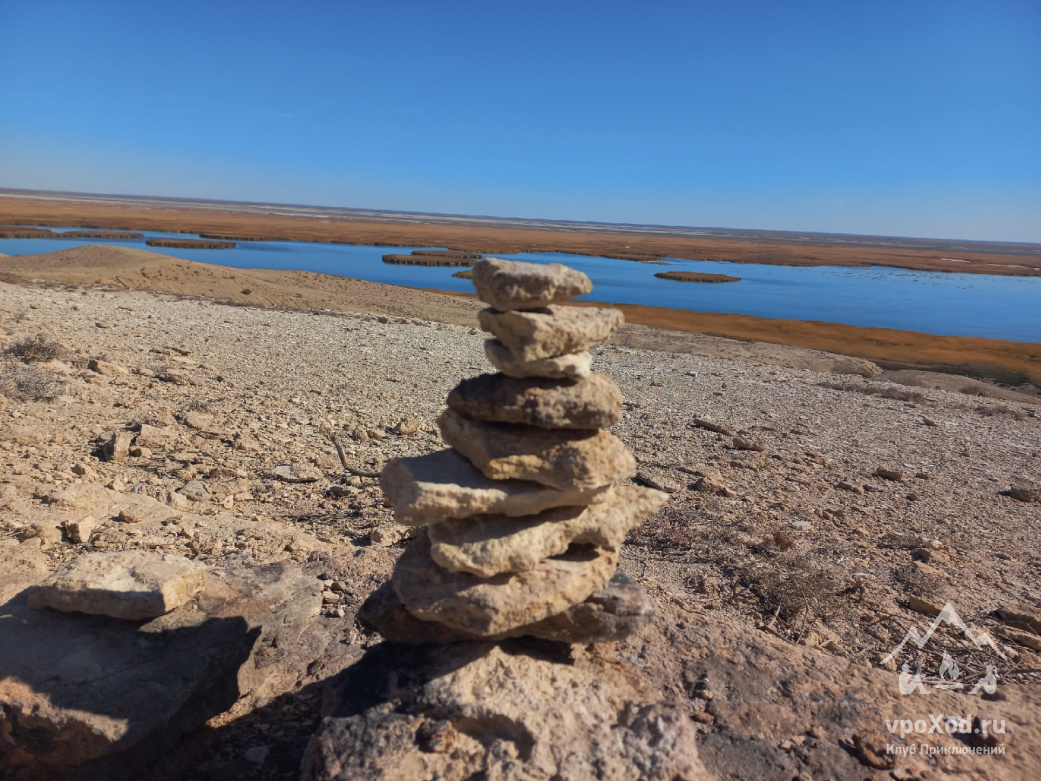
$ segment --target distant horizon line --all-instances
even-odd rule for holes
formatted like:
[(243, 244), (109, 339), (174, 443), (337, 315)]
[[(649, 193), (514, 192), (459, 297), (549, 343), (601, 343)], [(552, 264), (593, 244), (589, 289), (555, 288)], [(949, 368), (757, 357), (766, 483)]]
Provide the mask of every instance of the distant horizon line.
[(211, 204), (253, 207), (271, 207), (287, 209), (310, 209), (374, 215), (399, 215), (405, 217), (429, 217), (449, 220), (506, 223), (530, 223), (545, 227), (549, 225), (613, 228), (619, 233), (631, 233), (633, 229), (641, 229), (659, 235), (688, 235), (694, 231), (757, 234), (783, 234), (788, 237), (799, 235), (859, 239), (892, 239), (913, 242), (955, 242), (973, 245), (1001, 245), (1041, 249), (1041, 242), (1030, 242), (999, 240), (857, 233), (769, 228), (742, 228), (722, 226), (702, 226), (561, 219), (557, 218), (515, 217), (447, 212), (414, 211), (383, 208), (294, 203), (271, 201), (256, 201), (126, 193), (113, 193), (0, 187), (0, 197), (77, 196), (87, 199), (128, 199), (189, 204)]

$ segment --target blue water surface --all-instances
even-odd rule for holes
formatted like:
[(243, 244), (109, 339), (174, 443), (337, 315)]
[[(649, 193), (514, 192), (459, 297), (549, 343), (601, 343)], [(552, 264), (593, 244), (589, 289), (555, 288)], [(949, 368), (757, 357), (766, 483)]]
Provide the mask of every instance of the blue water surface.
[[(1041, 343), (1041, 278), (927, 272), (879, 267), (797, 267), (667, 259), (668, 266), (558, 253), (524, 253), (499, 257), (536, 262), (560, 262), (586, 272), (594, 283), (593, 293), (583, 298), (588, 300), (787, 319), (809, 320), (916, 331), (942, 335), (973, 336)], [(0, 253), (11, 255), (46, 253), (86, 244), (108, 244), (142, 249), (195, 261), (242, 268), (296, 269), (406, 286), (472, 292), (471, 282), (452, 277), (459, 268), (401, 266), (382, 263), (383, 254), (407, 254), (418, 247), (383, 247), (302, 242), (240, 242), (230, 250), (201, 250), (146, 247), (145, 240), (49, 239), (0, 239)], [(654, 273), (665, 270), (710, 272), (742, 277), (740, 282), (720, 284), (683, 283), (655, 278)], [(142, 231), (146, 237), (197, 238), (193, 235)]]

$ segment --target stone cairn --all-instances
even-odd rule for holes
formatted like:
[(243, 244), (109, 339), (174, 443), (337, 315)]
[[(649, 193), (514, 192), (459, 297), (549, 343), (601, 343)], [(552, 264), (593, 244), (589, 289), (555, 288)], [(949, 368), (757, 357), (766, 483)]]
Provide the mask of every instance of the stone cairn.
[(471, 278), (481, 300), (490, 306), (479, 313), (480, 326), (495, 337), (485, 343), (486, 356), (498, 372), (464, 380), (447, 396), (448, 407), (436, 421), (449, 448), (424, 456), (390, 460), (381, 476), (381, 487), (398, 523), (423, 528), (403, 552), (389, 581), (372, 594), (359, 612), (360, 621), (393, 642), (417, 644), (532, 636), (571, 644), (623, 639), (649, 618), (650, 608), (645, 592), (616, 570), (620, 546), (629, 531), (666, 504), (668, 495), (650, 488), (618, 484), (635, 473), (635, 460), (618, 438), (604, 430), (620, 421), (623, 401), (616, 384), (604, 375), (590, 373), (590, 348), (607, 340), (622, 325), (623, 315), (616, 309), (559, 305), (593, 289), (587, 275), (559, 264), (540, 265), (491, 258), (475, 264)]

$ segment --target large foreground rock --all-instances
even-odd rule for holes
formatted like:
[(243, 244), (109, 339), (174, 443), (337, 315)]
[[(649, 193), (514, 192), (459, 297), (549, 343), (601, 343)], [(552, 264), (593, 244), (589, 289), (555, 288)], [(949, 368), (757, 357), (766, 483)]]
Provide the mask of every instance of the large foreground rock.
[(529, 481), (511, 480), (493, 480), (487, 477), (468, 460), (449, 448), (423, 456), (391, 459), (381, 473), (380, 485), (397, 521), (407, 525), (424, 525), (449, 518), (463, 518), (480, 514), (500, 514), (510, 516), (533, 515), (554, 507), (584, 505), (600, 500), (609, 487), (560, 490)]
[(1013, 498), (1023, 502), (1041, 502), (1041, 484), (1025, 478), (1018, 478), (1011, 483), (1010, 494)]
[(358, 621), (391, 642), (409, 644), (442, 643), (475, 640), (498, 640), (527, 636), (567, 643), (595, 643), (619, 641), (633, 634), (650, 620), (653, 610), (646, 593), (622, 572), (617, 571), (606, 587), (594, 592), (585, 600), (558, 614), (529, 625), (519, 627), (499, 635), (483, 637), (436, 622), (418, 619), (406, 610), (389, 581), (371, 594), (358, 612)]
[(592, 282), (586, 274), (558, 263), (542, 264), (488, 258), (475, 264), (471, 273), (471, 278), (480, 299), (499, 311), (539, 308), (592, 292)]
[(119, 753), (145, 748), (135, 759), (147, 760), (170, 748), (180, 735), (230, 708), (238, 697), (238, 670), (249, 657), (258, 634), (242, 617), (187, 620), (162, 631), (109, 618), (34, 610), (22, 595), (0, 607), (0, 777), (24, 779), (95, 779), (136, 777), (115, 769)]
[(622, 410), (622, 395), (614, 382), (602, 374), (595, 374), (577, 381), (538, 378), (520, 379), (498, 374), (483, 374), (462, 381), (448, 396), (447, 405), (469, 419), (519, 424), (558, 429), (595, 429), (613, 426), (620, 421)]
[(481, 637), (498, 635), (560, 613), (584, 600), (607, 585), (617, 566), (618, 556), (614, 551), (582, 550), (542, 561), (531, 570), (484, 579), (465, 573), (452, 573), (436, 565), (431, 558), (429, 537), (424, 533), (411, 542), (395, 565), (391, 582), (406, 609), (420, 619), (439, 622)]
[(456, 781), (479, 778), (512, 781), (610, 779), (614, 781), (661, 779), (684, 781), (710, 778), (699, 761), (694, 726), (680, 710), (663, 698), (633, 666), (558, 645), (526, 641), (508, 641), (501, 646), (481, 643), (417, 647), (382, 645), (370, 650), (360, 662), (344, 672), (326, 700), (326, 715), (305, 756), (302, 775), (306, 781), (367, 780)]
[(669, 496), (663, 492), (637, 486), (620, 486), (612, 489), (601, 502), (587, 507), (556, 508), (534, 516), (515, 518), (499, 515), (490, 515), (444, 521), (428, 527), (432, 559), (450, 572), (466, 572), (485, 578), (505, 573), (529, 570), (545, 559), (562, 554), (573, 544), (585, 544), (616, 551), (630, 530), (665, 505)]
[(566, 378), (580, 378), (590, 376), (592, 357), (588, 350), (549, 358), (526, 361), (518, 358), (504, 345), (496, 339), (488, 339), (485, 343), (485, 354), (491, 364), (499, 371), (508, 376), (517, 378), (538, 377), (561, 379)]
[(495, 480), (514, 479), (533, 481), (562, 490), (599, 488), (634, 475), (636, 468), (635, 460), (618, 438), (604, 431), (590, 432), (551, 431), (507, 424), (472, 421), (449, 409), (438, 418), (437, 423), (445, 442), (465, 456), (488, 477)]
[(624, 315), (618, 309), (569, 306), (550, 306), (543, 309), (502, 312), (491, 309), (480, 310), (478, 317), (481, 329), (491, 333), (519, 359), (527, 361), (549, 358), (582, 351), (604, 342), (613, 335), (624, 322)]
[(128, 550), (108, 553), (94, 553), (82, 556), (40, 584), (30, 588), (28, 598), (30, 606), (37, 608), (50, 608), (61, 611), (85, 613), (132, 620), (144, 620), (158, 617), (184, 604), (202, 588), (206, 569), (182, 557), (139, 550)]
[(95, 781), (150, 777), (144, 768), (174, 745), (180, 736), (230, 709), (284, 691), (284, 659), (320, 610), (322, 599), (319, 581), (291, 567), (273, 566), (208, 571), (203, 590), (189, 603), (143, 625), (107, 617), (30, 608), (26, 589), (0, 606), (0, 778)]

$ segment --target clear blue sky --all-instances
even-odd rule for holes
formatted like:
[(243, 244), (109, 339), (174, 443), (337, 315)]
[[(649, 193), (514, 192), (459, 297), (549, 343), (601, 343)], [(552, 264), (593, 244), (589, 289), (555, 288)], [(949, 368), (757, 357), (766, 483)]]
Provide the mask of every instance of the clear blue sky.
[(522, 0), (334, 2), (0, 0), (0, 186), (300, 203), (526, 217), (1032, 241), (1041, 241), (1041, 1), (823, 0), (819, 2), (615, 2), (611, 0)]

